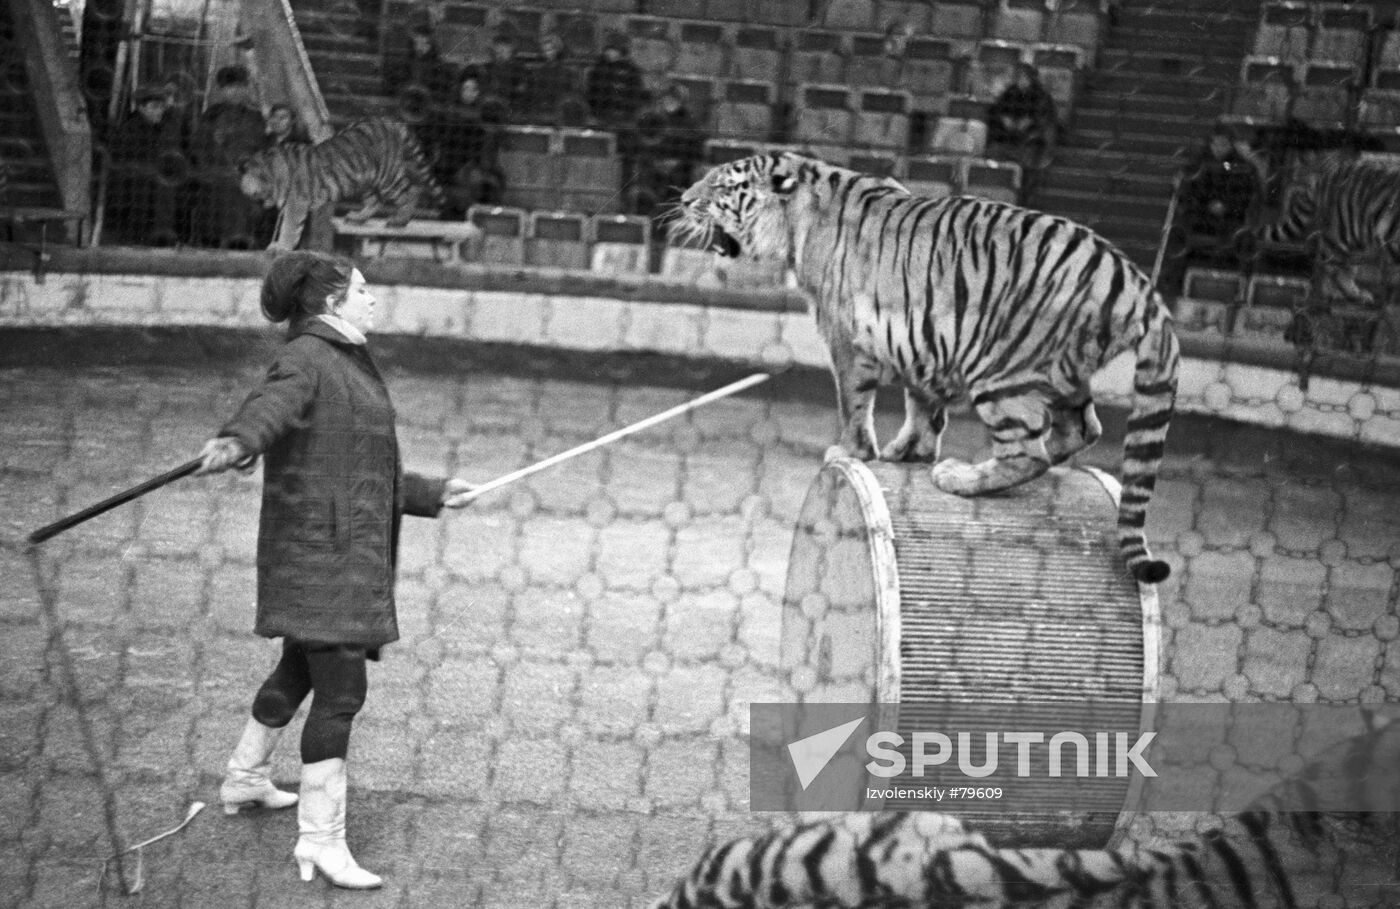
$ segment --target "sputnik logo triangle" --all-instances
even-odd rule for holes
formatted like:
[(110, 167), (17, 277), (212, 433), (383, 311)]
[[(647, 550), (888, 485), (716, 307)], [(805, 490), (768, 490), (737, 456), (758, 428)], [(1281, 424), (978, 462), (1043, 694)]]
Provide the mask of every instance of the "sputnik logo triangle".
[(865, 718), (859, 718), (790, 743), (787, 747), (801, 786), (804, 792), (831, 759), (842, 747), (857, 727), (863, 722)]

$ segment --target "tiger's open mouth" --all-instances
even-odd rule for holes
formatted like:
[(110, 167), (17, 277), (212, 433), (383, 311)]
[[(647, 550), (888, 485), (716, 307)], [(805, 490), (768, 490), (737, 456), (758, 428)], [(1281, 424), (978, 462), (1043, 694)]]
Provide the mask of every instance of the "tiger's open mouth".
[(716, 252), (725, 257), (736, 258), (741, 254), (742, 248), (738, 240), (718, 226), (711, 226), (708, 247), (711, 251)]

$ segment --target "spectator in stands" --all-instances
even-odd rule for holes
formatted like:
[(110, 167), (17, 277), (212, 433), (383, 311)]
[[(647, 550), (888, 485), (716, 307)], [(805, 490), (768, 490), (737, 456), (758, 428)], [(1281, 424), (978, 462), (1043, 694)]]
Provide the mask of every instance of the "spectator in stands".
[(619, 31), (611, 31), (606, 37), (601, 55), (588, 74), (586, 99), (592, 116), (605, 128), (625, 128), (634, 125), (638, 113), (646, 99), (641, 71), (630, 58), (630, 50), (627, 36)]
[(564, 126), (584, 126), (587, 120), (587, 105), (580, 90), (581, 68), (570, 59), (563, 37), (558, 32), (550, 32), (543, 36), (541, 44), (541, 58), (528, 69), (525, 95), (526, 115), (534, 122)]
[(149, 86), (139, 90), (135, 97), (136, 110), (113, 131), (109, 145), (110, 157), (105, 226), (117, 242), (171, 246), (177, 242), (176, 211), (180, 187), (188, 173), (178, 120), (170, 115), (169, 99), (163, 86)]
[(491, 59), (479, 67), (480, 87), (484, 98), (502, 103), (511, 120), (524, 118), (526, 109), (527, 74), (525, 61), (518, 56), (516, 39), (513, 31), (503, 27), (493, 35)]
[[(285, 103), (276, 103), (270, 108), (266, 117), (265, 149), (313, 144), (309, 132), (293, 108)], [(296, 248), (327, 251), (332, 250), (334, 231), (333, 226), (334, 202), (310, 210), (307, 223)], [(256, 239), (256, 248), (264, 248), (273, 240), (280, 211), (275, 208), (263, 208)]]
[(1041, 82), (1038, 70), (1032, 65), (1024, 63), (1018, 65), (1014, 79), (991, 104), (988, 111), (988, 151), (994, 157), (1004, 158), (1018, 163), (1022, 169), (1021, 199), (1026, 199), (1033, 192), (1055, 142), (1058, 124), (1055, 102)]
[(453, 67), (441, 58), (440, 53), (432, 26), (421, 21), (406, 34), (399, 32), (387, 38), (384, 59), (384, 89), (386, 94), (397, 97), (409, 86), (421, 86), (436, 104), (450, 101), (455, 84)]
[(417, 130), (433, 172), (447, 199), (444, 215), (449, 218), (462, 218), (472, 204), (500, 204), (504, 188), (504, 175), (498, 163), (499, 131), (504, 122), (504, 109), (498, 102), (482, 97), (478, 72), (469, 66), (463, 74), (456, 104), (435, 108)]
[(255, 248), (255, 235), (263, 213), (260, 205), (243, 194), (239, 188), (238, 164), (264, 147), (266, 130), (264, 118), (255, 103), (247, 69), (240, 65), (224, 66), (216, 72), (214, 98), (196, 126), (191, 148), (198, 184), (192, 228), (196, 244), (229, 248)]
[(700, 125), (688, 106), (687, 94), (682, 86), (673, 83), (668, 85), (658, 100), (640, 115), (637, 129), (635, 179), (628, 182), (627, 199), (629, 210), (636, 214), (651, 216), (661, 205), (678, 200), (682, 192), (693, 182), (695, 169), (702, 159), (705, 136)]
[(1243, 141), (1238, 140), (1225, 125), (1217, 125), (1202, 148), (1188, 162), (1183, 176), (1181, 196), (1182, 222), (1189, 235), (1198, 235), (1228, 243), (1244, 224), (1263, 187), (1265, 173), (1262, 161)]

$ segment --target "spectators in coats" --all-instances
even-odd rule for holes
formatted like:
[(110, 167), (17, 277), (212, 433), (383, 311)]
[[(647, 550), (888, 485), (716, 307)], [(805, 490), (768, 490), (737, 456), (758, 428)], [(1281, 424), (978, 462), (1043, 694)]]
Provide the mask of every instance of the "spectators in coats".
[(601, 56), (590, 69), (587, 80), (586, 98), (591, 114), (603, 128), (626, 128), (634, 125), (638, 113), (645, 102), (645, 92), (641, 71), (630, 58), (627, 37), (618, 30), (607, 34)]
[(172, 115), (168, 96), (163, 87), (145, 87), (137, 92), (135, 98), (136, 109), (114, 130), (109, 143), (110, 161), (106, 210), (106, 231), (118, 242), (155, 245), (172, 245), (177, 242), (176, 225), (177, 207), (181, 187), (188, 175), (188, 163), (183, 151), (181, 125), (177, 117)]
[(198, 183), (192, 227), (195, 242), (200, 245), (247, 249), (256, 248), (255, 234), (262, 218), (261, 206), (240, 192), (238, 167), (243, 160), (261, 150), (265, 143), (266, 126), (262, 113), (256, 106), (247, 68), (232, 64), (216, 71), (213, 100), (195, 126), (191, 151)]

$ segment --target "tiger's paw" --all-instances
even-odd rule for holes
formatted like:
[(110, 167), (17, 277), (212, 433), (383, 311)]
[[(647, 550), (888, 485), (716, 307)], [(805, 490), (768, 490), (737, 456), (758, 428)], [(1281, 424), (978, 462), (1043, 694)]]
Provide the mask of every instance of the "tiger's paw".
[(870, 461), (875, 459), (875, 451), (873, 446), (867, 446), (864, 451), (851, 451), (846, 445), (836, 444), (825, 449), (823, 456), (823, 463), (828, 463), (841, 458), (851, 458), (863, 461)]
[(941, 491), (965, 497), (975, 495), (982, 491), (983, 478), (976, 466), (954, 458), (949, 458), (934, 464), (931, 470), (933, 482)]
[(895, 462), (932, 462), (937, 460), (939, 449), (939, 439), (913, 434), (905, 435), (902, 431), (898, 436), (883, 448), (880, 453), (880, 460)]

